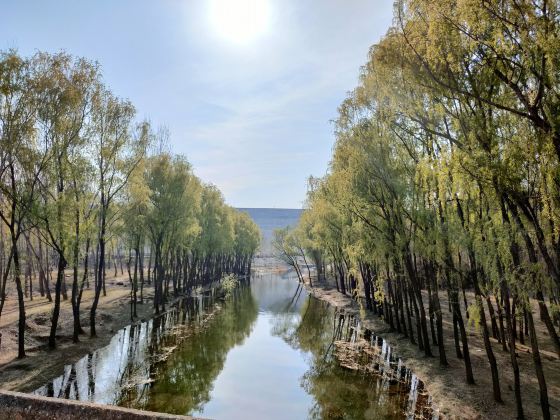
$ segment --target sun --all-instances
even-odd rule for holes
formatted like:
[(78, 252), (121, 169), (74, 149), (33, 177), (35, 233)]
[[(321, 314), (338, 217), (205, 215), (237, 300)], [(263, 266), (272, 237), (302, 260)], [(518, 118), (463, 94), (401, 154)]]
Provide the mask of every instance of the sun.
[(209, 4), (209, 16), (213, 28), (219, 36), (235, 44), (247, 44), (257, 39), (265, 33), (269, 27), (270, 15), (270, 6), (268, 0), (211, 0)]

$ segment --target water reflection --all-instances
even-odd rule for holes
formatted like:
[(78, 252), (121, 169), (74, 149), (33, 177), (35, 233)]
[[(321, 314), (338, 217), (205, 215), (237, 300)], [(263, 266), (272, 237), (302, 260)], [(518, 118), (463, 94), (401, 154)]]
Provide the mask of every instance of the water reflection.
[[(292, 347), (304, 350), (311, 356), (308, 370), (302, 378), (302, 386), (315, 400), (308, 414), (308, 418), (327, 419), (423, 418), (431, 418), (433, 414), (428, 401), (418, 398), (422, 385), (414, 375), (402, 365), (398, 358), (399, 372), (403, 374), (403, 381), (394, 381), (392, 365), (396, 360), (391, 354), (390, 347), (383, 341), (383, 351), (371, 350), (365, 354), (368, 360), (363, 360), (364, 355), (361, 351), (355, 355), (363, 365), (369, 367), (360, 370), (369, 373), (364, 375), (341, 367), (333, 356), (335, 343), (354, 343), (363, 335), (359, 318), (335, 311), (330, 305), (310, 297), (303, 309), (301, 321), (291, 322), (285, 317), (275, 325), (274, 332), (280, 334)], [(386, 369), (374, 369), (373, 366), (379, 366), (381, 360), (385, 363)], [(368, 337), (373, 337), (372, 333), (366, 331)], [(372, 346), (366, 341), (366, 346)]]
[[(250, 284), (238, 289), (233, 299), (224, 303), (212, 296), (185, 299), (168, 313), (154, 320), (125, 328), (117, 333), (108, 346), (85, 357), (75, 364), (65, 368), (64, 374), (37, 390), (37, 394), (97, 402), (178, 414), (190, 414), (213, 418), (291, 418), (355, 419), (430, 417), (431, 413), (420, 382), (393, 356), (387, 344), (368, 331), (362, 331), (359, 319), (336, 311), (328, 305), (311, 297), (288, 273), (270, 274), (253, 276)], [(345, 369), (333, 357), (339, 343), (358, 341), (367, 345), (367, 351), (358, 355), (365, 374)]]
[(169, 312), (150, 321), (124, 328), (113, 337), (109, 345), (83, 358), (73, 365), (65, 367), (65, 373), (37, 390), (36, 394), (174, 413), (186, 413), (196, 409), (208, 401), (212, 382), (223, 367), (227, 352), (250, 334), (252, 325), (257, 317), (258, 307), (248, 287), (242, 287), (237, 292), (235, 298), (221, 309), (212, 296), (185, 299)]

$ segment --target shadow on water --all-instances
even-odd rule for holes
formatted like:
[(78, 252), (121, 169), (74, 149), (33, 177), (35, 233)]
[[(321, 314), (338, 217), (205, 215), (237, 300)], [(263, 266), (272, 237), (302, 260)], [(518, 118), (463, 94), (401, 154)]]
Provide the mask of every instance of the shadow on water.
[[(223, 302), (212, 296), (183, 299), (169, 312), (158, 318), (120, 330), (107, 346), (66, 367), (64, 374), (36, 390), (36, 394), (104, 403), (177, 414), (190, 414), (216, 418), (310, 418), (343, 419), (407, 418), (431, 416), (429, 402), (422, 392), (422, 383), (392, 355), (389, 346), (370, 332), (361, 330), (359, 318), (340, 313), (327, 304), (312, 297), (288, 274), (267, 273), (253, 276), (250, 283), (237, 289), (232, 299)], [(359, 340), (368, 346), (368, 351), (358, 356), (365, 369), (354, 371), (342, 367), (333, 356), (338, 343)]]

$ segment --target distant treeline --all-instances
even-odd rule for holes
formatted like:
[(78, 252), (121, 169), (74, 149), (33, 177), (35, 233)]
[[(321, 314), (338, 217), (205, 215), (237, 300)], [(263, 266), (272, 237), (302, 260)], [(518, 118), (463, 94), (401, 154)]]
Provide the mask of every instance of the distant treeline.
[[(169, 297), (209, 283), (227, 273), (246, 274), (250, 269), (251, 259), (259, 244), (261, 232), (249, 216), (226, 205), (219, 190), (196, 177), (186, 159), (167, 152), (167, 131), (162, 129), (155, 131), (148, 122), (135, 120), (135, 108), (129, 101), (118, 98), (102, 83), (100, 69), (96, 63), (62, 53), (58, 54), (38, 53), (26, 59), (13, 51), (0, 52), (0, 253), (0, 316), (6, 297), (8, 280), (13, 278), (19, 304), (18, 353), (20, 358), (25, 356), (26, 298), (33, 299), (33, 282), (38, 283), (39, 293), (53, 302), (49, 347), (54, 347), (60, 311), (60, 300), (67, 297), (65, 271), (72, 272), (71, 291), (75, 342), (83, 332), (80, 320), (80, 306), (84, 289), (93, 286), (94, 294), (90, 315), (90, 335), (96, 335), (96, 313), (101, 293), (105, 293), (105, 282), (108, 259), (114, 262), (115, 276), (119, 260), (122, 275), (124, 258), (131, 287), (131, 317), (136, 317), (136, 301), (144, 302), (143, 285), (154, 284), (154, 308), (156, 313), (162, 312)], [(56, 277), (51, 280), (51, 268), (54, 264)]]

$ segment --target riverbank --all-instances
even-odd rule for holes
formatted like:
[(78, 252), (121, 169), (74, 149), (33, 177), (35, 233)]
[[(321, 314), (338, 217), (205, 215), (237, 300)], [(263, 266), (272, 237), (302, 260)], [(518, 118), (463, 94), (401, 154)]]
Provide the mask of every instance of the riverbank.
[[(78, 343), (72, 342), (73, 324), (71, 304), (69, 300), (61, 302), (61, 310), (57, 334), (57, 348), (53, 350), (48, 349), (47, 342), (50, 330), (50, 313), (53, 305), (45, 298), (36, 298), (31, 305), (26, 306), (27, 319), (26, 326), (26, 358), (17, 360), (17, 306), (8, 301), (7, 306), (0, 322), (0, 331), (3, 339), (0, 354), (0, 390), (30, 392), (40, 387), (53, 378), (62, 374), (65, 366), (75, 363), (83, 357), (109, 344), (117, 331), (129, 325), (146, 321), (154, 317), (153, 306), (154, 289), (152, 285), (144, 285), (144, 303), (137, 303), (137, 318), (132, 322), (130, 308), (130, 288), (125, 275), (107, 279), (106, 296), (101, 296), (97, 312), (96, 337), (89, 337), (89, 315), (94, 293), (90, 290), (84, 291), (81, 309), (81, 321), (85, 334), (81, 335)], [(218, 280), (202, 288), (198, 288), (194, 293), (206, 293), (220, 284)], [(188, 296), (183, 294), (171, 298), (166, 304), (167, 309), (171, 308), (177, 301)]]
[[(492, 344), (499, 368), (501, 389), (504, 403), (500, 404), (493, 402), (491, 377), (481, 335), (473, 326), (469, 326), (469, 345), (476, 385), (468, 385), (465, 380), (464, 365), (463, 361), (455, 357), (451, 320), (447, 310), (443, 311), (445, 345), (449, 366), (441, 368), (437, 354), (437, 347), (432, 346), (434, 357), (429, 358), (407, 339), (400, 334), (391, 331), (388, 325), (380, 318), (360, 307), (358, 303), (325, 283), (315, 283), (313, 288), (306, 284), (307, 289), (313, 296), (330, 304), (347, 313), (359, 315), (365, 328), (384, 338), (407, 367), (411, 369), (423, 382), (437, 409), (441, 415), (448, 418), (489, 419), (515, 418), (516, 414), (513, 387), (513, 377), (509, 360), (509, 353), (504, 352), (498, 342), (493, 340)], [(534, 374), (533, 362), (529, 347), (517, 344), (518, 363), (520, 367), (523, 401), (526, 418), (533, 419), (542, 418), (538, 387)], [(539, 343), (543, 349), (541, 354), (547, 381), (552, 417), (560, 416), (560, 362), (549, 346), (544, 328), (538, 324)], [(440, 298), (443, 309), (447, 307), (447, 297), (441, 293)]]
[[(107, 296), (101, 296), (97, 312), (97, 337), (89, 337), (89, 313), (94, 293), (90, 290), (85, 290), (81, 308), (81, 321), (85, 332), (78, 343), (72, 342), (73, 322), (70, 300), (62, 301), (59, 325), (57, 331), (57, 349), (48, 350), (47, 343), (50, 330), (50, 314), (53, 305), (45, 298), (38, 297), (26, 306), (27, 321), (26, 326), (26, 349), (27, 357), (21, 360), (17, 359), (17, 307), (8, 301), (0, 322), (0, 331), (2, 338), (0, 353), (0, 388), (4, 390), (21, 391), (26, 392), (34, 390), (53, 377), (61, 374), (65, 365), (75, 362), (85, 355), (108, 344), (115, 332), (131, 323), (130, 310), (130, 289), (125, 277), (116, 277), (107, 280)], [(153, 290), (152, 286), (145, 286), (144, 291), (144, 304), (137, 304), (137, 321), (148, 319), (154, 315), (152, 302)]]

